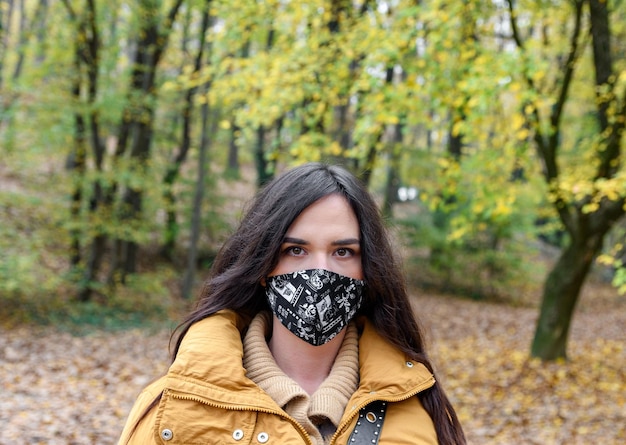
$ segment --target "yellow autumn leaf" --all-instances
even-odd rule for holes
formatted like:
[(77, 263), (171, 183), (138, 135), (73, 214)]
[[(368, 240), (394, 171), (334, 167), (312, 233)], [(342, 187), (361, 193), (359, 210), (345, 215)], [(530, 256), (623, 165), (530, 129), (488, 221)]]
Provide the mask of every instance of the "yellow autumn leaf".
[(529, 133), (528, 129), (524, 128), (523, 128), (516, 132), (516, 138), (521, 141), (527, 140), (529, 135)]
[(515, 113), (512, 117), (511, 122), (511, 126), (513, 130), (517, 130), (519, 129), (525, 124), (526, 120), (520, 113)]
[(458, 120), (453, 124), (451, 134), (456, 137), (457, 136), (461, 133), (462, 128), (464, 125), (464, 121), (460, 120)]
[(338, 143), (335, 141), (332, 142), (328, 150), (330, 154), (334, 156), (338, 156), (341, 155), (343, 150), (339, 143)]
[(598, 210), (599, 208), (599, 204), (596, 202), (591, 202), (591, 203), (584, 205), (582, 209), (583, 213), (592, 213)]
[(461, 239), (467, 232), (467, 228), (465, 227), (459, 227), (452, 231), (447, 237), (449, 241), (455, 241)]

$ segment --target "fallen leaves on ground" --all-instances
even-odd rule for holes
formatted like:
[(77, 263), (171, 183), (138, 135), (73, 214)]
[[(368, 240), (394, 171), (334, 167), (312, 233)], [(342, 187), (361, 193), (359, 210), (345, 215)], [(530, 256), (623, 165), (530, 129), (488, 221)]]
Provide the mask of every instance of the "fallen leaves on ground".
[(567, 361), (544, 363), (528, 357), (538, 311), (533, 308), (517, 308), (452, 299), (418, 298), (415, 307), (430, 336), (432, 357), (443, 384), (459, 415), (470, 444), (626, 444), (626, 299), (619, 297), (601, 301), (586, 294), (586, 303), (576, 314), (572, 322)]
[[(626, 350), (624, 346), (626, 323), (626, 301), (618, 296), (604, 305), (587, 304), (579, 310), (572, 324), (569, 349), (569, 361), (544, 364), (527, 356), (538, 310), (461, 300), (444, 297), (422, 296), (415, 299), (415, 308), (426, 328), (432, 358), (444, 387), (455, 405), (471, 444), (626, 444)], [(114, 333), (99, 333), (82, 337), (36, 328), (19, 328), (0, 331), (0, 381), (3, 396), (0, 400), (1, 444), (23, 443), (34, 444), (116, 444), (128, 412), (140, 389), (164, 372), (167, 367), (169, 332), (130, 331)]]
[(166, 369), (168, 361), (168, 334), (133, 331), (118, 333), (100, 333), (84, 337), (38, 329), (19, 328), (11, 331), (3, 330), (0, 335), (0, 380), (3, 396), (0, 400), (0, 421), (3, 426), (0, 444), (115, 444), (119, 437), (124, 420), (139, 390)]

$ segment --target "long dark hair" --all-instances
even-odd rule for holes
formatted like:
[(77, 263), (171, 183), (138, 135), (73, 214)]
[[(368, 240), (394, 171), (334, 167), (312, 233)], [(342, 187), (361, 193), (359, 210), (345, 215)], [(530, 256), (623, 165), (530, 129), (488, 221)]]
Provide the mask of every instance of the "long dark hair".
[[(260, 310), (269, 309), (261, 282), (276, 266), (284, 236), (291, 224), (303, 210), (321, 198), (333, 194), (339, 194), (346, 198), (355, 214), (360, 226), (362, 269), (368, 287), (360, 313), (368, 317), (381, 335), (412, 359), (421, 362), (433, 373), (432, 367), (425, 352), (422, 334), (409, 302), (404, 276), (376, 204), (366, 188), (350, 173), (341, 167), (315, 163), (310, 163), (291, 169), (268, 184), (255, 197), (236, 231), (221, 248), (212, 266), (196, 307), (178, 327), (171, 360), (176, 357), (181, 342), (191, 325), (223, 309), (230, 309), (247, 318), (253, 318)], [(432, 418), (441, 444), (465, 444), (463, 432), (454, 410), (439, 384), (435, 383), (433, 387), (420, 395), (421, 402)]]

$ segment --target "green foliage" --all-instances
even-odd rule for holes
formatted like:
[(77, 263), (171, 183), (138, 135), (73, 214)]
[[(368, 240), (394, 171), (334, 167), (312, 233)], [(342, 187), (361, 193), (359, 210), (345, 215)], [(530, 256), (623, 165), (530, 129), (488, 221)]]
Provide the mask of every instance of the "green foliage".
[(622, 221), (622, 224), (615, 226), (609, 237), (608, 247), (598, 258), (598, 263), (607, 267), (611, 273), (611, 281), (621, 295), (626, 294), (626, 246), (624, 241), (626, 234), (626, 227)]
[[(0, 289), (0, 301), (5, 312), (0, 315), (0, 324), (11, 326), (18, 323), (48, 325), (77, 334), (83, 335), (95, 330), (116, 330), (137, 327), (162, 327), (170, 323), (183, 308), (183, 304), (174, 300), (168, 286), (173, 280), (175, 270), (162, 268), (152, 272), (129, 276), (124, 286), (98, 287), (98, 298), (88, 302), (81, 303), (72, 301), (72, 296), (76, 291), (71, 282), (66, 280), (60, 280), (48, 289), (31, 285), (25, 280), (19, 280), (20, 292), (7, 292), (7, 289)], [(24, 291), (28, 285), (29, 292)]]
[(16, 301), (22, 299), (35, 300), (55, 290), (62, 282), (58, 275), (64, 264), (58, 260), (57, 254), (66, 241), (64, 234), (57, 225), (59, 213), (53, 202), (48, 201), (41, 197), (10, 191), (2, 191), (0, 195), (0, 263), (0, 297), (8, 301)]
[(86, 333), (95, 329), (116, 330), (134, 327), (162, 327), (170, 323), (171, 318), (178, 309), (173, 306), (175, 302), (168, 285), (173, 279), (175, 272), (171, 269), (160, 268), (155, 271), (141, 274), (132, 275), (128, 276), (124, 286), (118, 285), (108, 288), (100, 288), (101, 293), (99, 298), (94, 301), (70, 304), (66, 301), (59, 301), (46, 311), (44, 319), (35, 320), (46, 324), (50, 324), (75, 333)]
[(482, 231), (450, 242), (450, 227), (437, 222), (437, 217), (446, 219), (446, 215), (427, 212), (426, 206), (420, 202), (417, 211), (405, 217), (399, 223), (402, 228), (402, 239), (409, 248), (408, 275), (415, 286), (434, 289), (473, 299), (502, 301), (511, 304), (527, 304), (527, 294), (536, 292), (544, 271), (541, 266), (528, 259), (538, 255), (536, 243), (524, 233), (529, 229), (518, 226), (514, 232), (497, 234), (494, 228), (483, 226)]

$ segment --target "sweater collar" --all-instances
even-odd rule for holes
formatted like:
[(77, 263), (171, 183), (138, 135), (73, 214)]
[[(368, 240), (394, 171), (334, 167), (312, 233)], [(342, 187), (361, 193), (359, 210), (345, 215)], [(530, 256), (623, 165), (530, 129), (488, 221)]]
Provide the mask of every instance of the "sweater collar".
[(310, 400), (307, 417), (326, 417), (337, 427), (347, 403), (358, 387), (358, 333), (355, 325), (350, 323), (336, 358), (328, 376), (314, 394), (310, 396), (292, 379), (286, 375), (277, 365), (270, 351), (266, 341), (271, 323), (271, 315), (264, 311), (254, 318), (244, 339), (244, 366), (247, 370), (247, 376), (256, 383), (274, 399), (280, 407), (284, 407), (292, 400), (296, 398), (305, 398)]

